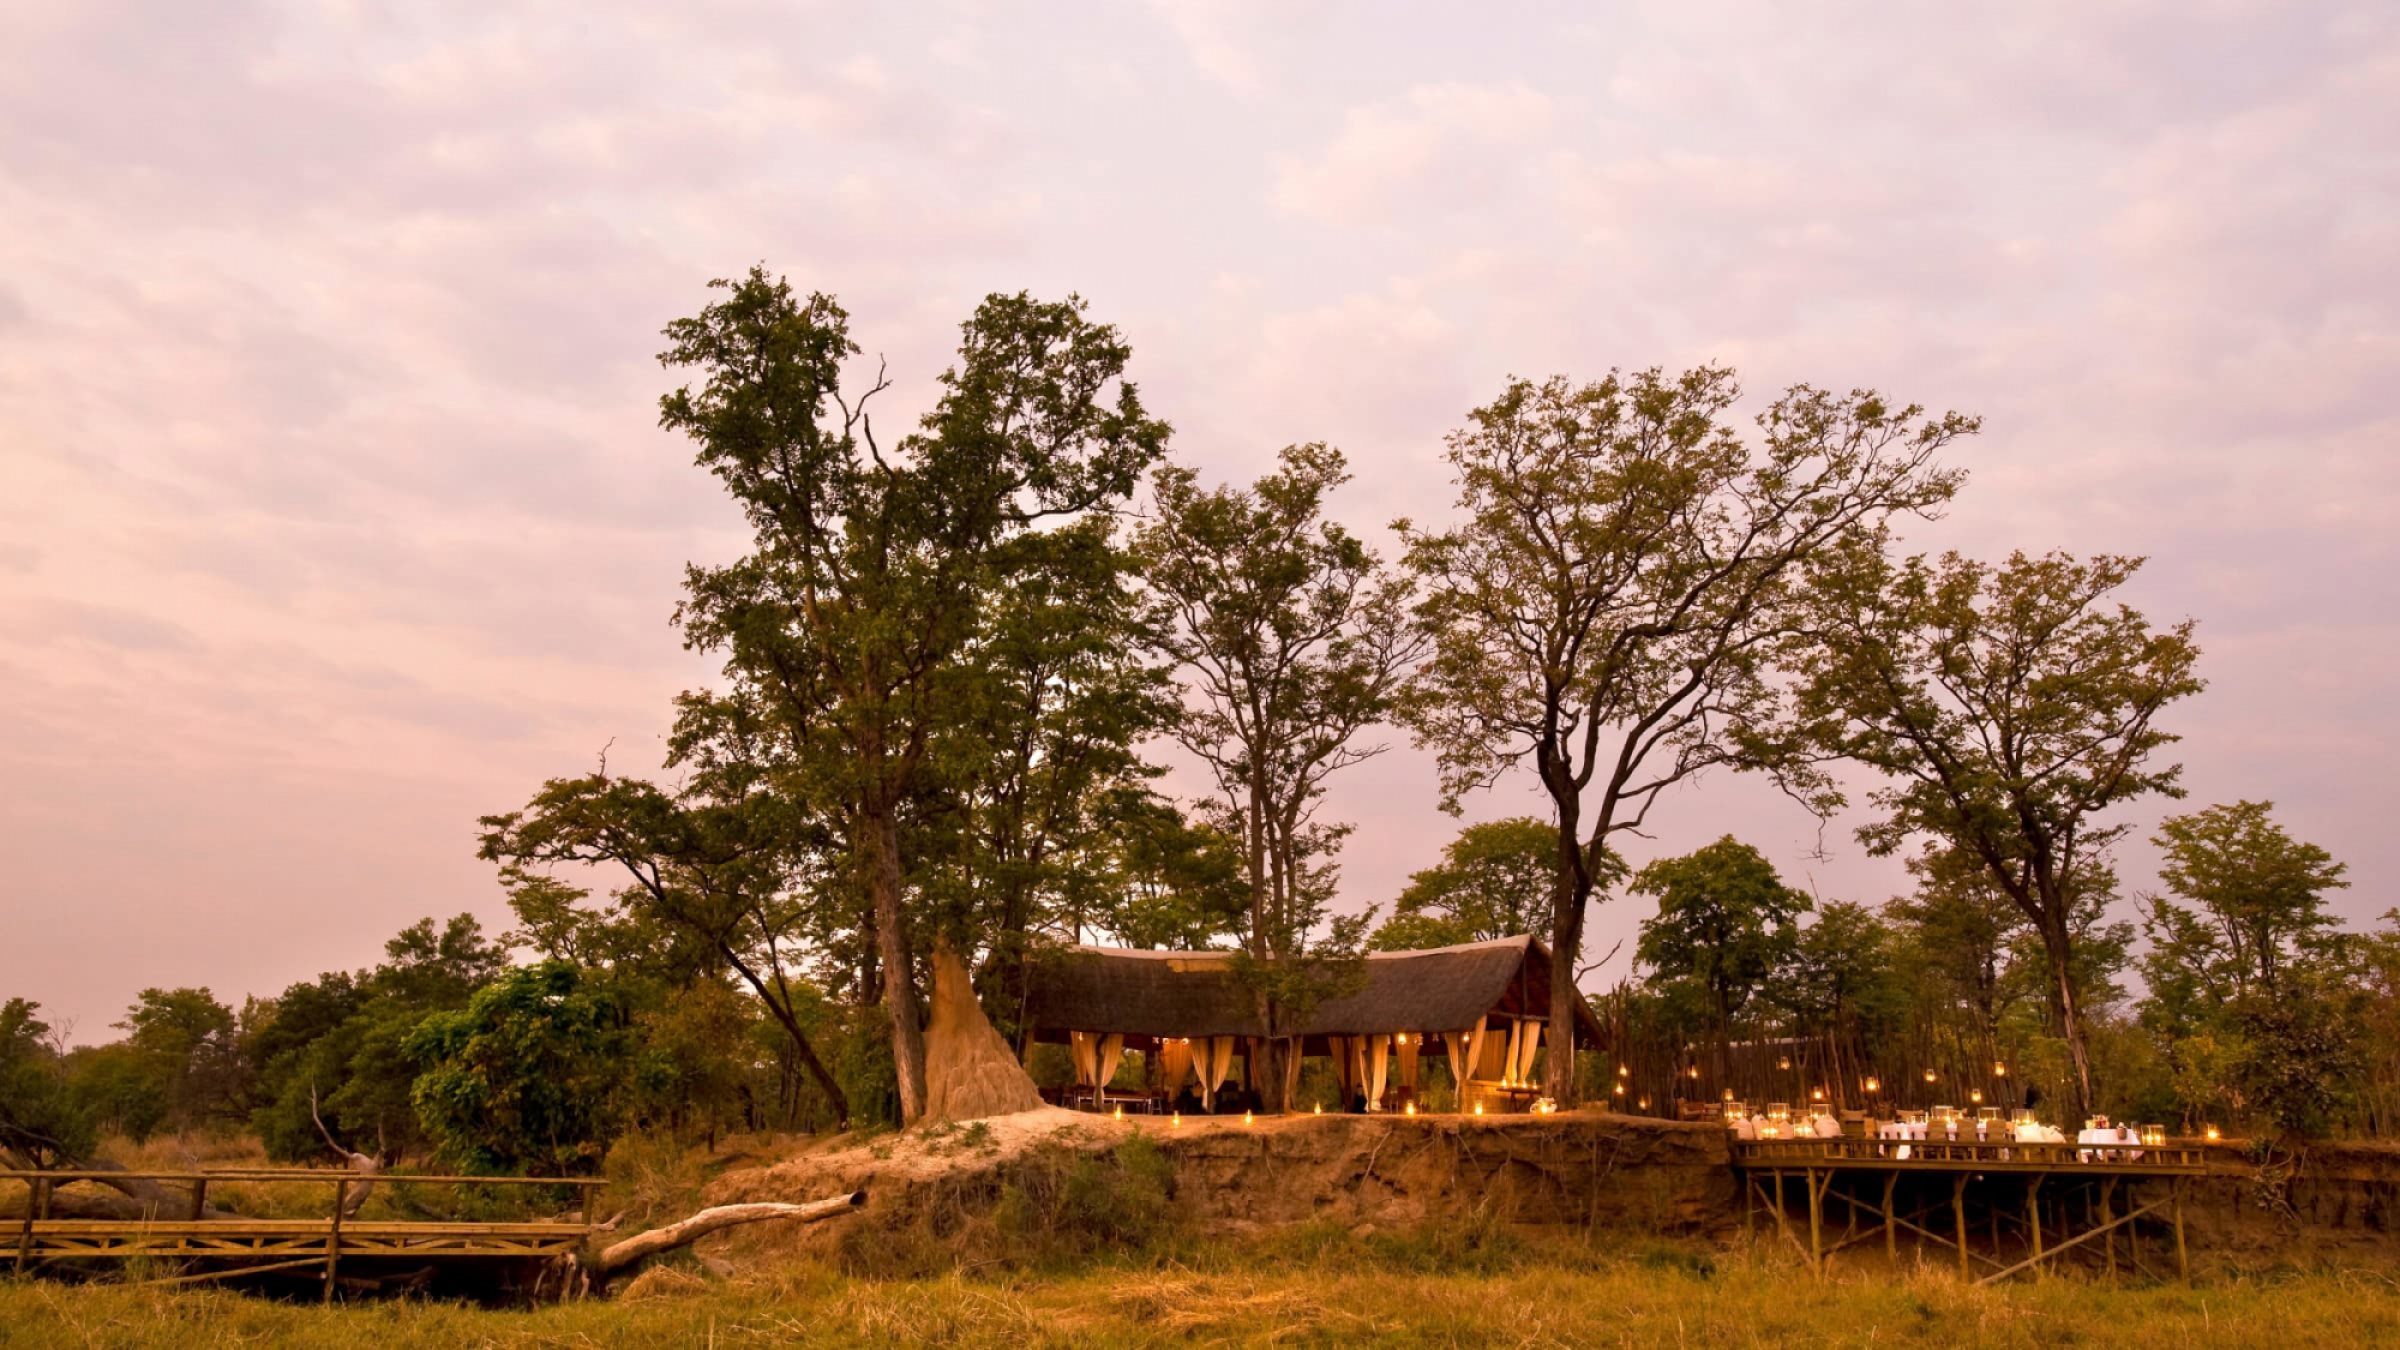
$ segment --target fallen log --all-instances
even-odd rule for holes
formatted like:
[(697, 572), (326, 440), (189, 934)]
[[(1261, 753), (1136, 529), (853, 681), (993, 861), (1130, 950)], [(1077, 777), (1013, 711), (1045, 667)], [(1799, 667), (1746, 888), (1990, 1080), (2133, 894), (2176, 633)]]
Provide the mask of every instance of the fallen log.
[(704, 1209), (680, 1221), (618, 1241), (601, 1250), (592, 1260), (591, 1273), (604, 1278), (620, 1273), (652, 1256), (688, 1245), (702, 1237), (732, 1227), (765, 1221), (780, 1220), (809, 1223), (845, 1215), (864, 1205), (867, 1194), (863, 1190), (806, 1203), (760, 1202), (730, 1204)]

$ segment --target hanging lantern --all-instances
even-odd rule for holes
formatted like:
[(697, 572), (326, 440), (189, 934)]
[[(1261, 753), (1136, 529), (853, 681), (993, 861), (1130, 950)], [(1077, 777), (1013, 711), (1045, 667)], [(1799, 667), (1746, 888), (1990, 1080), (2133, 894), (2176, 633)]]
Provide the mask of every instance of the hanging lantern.
[(1614, 1086), (1613, 1091), (1614, 1095), (1620, 1097), (1625, 1096), (1627, 1090), (1625, 1084), (1621, 1082)]
[(1700, 1076), (1700, 1069), (1696, 1064), (1689, 1067), (1687, 1071), (1687, 1077), (1693, 1080), (1697, 1080)]
[(1650, 1109), (1650, 1101), (1646, 1096), (1638, 1100), (1637, 1106), (1639, 1110), (1646, 1111)]
[(2221, 1136), (2218, 1127), (2212, 1124), (2205, 1128), (2204, 1135), (2205, 1140), (2212, 1143), (2220, 1141)]
[(1616, 1071), (1619, 1078), (1624, 1078), (1629, 1076), (1630, 1070), (1629, 1065), (1621, 1063), (1617, 1067)]
[(1980, 1105), (1984, 1099), (1984, 1093), (1979, 1089), (1970, 1090), (1970, 1100), (1971, 1104)]
[(1995, 1061), (1993, 1068), (1993, 1077), (2005, 1079), (2008, 1075), (2008, 1068), (2005, 1062)]
[(1878, 1093), (1880, 1089), (1879, 1079), (1873, 1076), (1868, 1076), (1863, 1081), (1862, 1088), (1865, 1093), (1871, 1095)]
[(1936, 1083), (1938, 1079), (1937, 1071), (1931, 1068), (1928, 1068), (1923, 1071), (1923, 1081), (1929, 1085)]
[(1791, 1061), (1788, 1055), (1779, 1056), (1777, 1063), (1778, 1070), (1787, 1071), (1791, 1068)]
[(1724, 1088), (1721, 1093), (1721, 1099), (1726, 1102), (1730, 1102), (1734, 1100), (1735, 1094), (1731, 1088)]
[(1812, 1101), (1822, 1103), (1825, 1099), (1825, 1091), (1820, 1087), (1811, 1089), (1811, 1097)]

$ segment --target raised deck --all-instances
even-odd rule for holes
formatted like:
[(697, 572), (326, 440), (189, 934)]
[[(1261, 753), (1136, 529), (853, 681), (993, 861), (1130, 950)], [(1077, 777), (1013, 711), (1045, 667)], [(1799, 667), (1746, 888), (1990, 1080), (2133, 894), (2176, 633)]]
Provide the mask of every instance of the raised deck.
[[(1762, 1203), (1780, 1231), (1820, 1274), (1834, 1254), (1882, 1235), (1888, 1259), (1896, 1260), (1901, 1231), (1955, 1250), (1961, 1276), (1987, 1283), (2095, 1251), (2106, 1274), (2118, 1274), (2119, 1236), (2132, 1272), (2146, 1275), (2140, 1247), (2141, 1220), (2154, 1217), (2171, 1236), (2176, 1275), (2189, 1278), (2181, 1200), (2188, 1180), (2206, 1173), (2205, 1149), (2194, 1141), (2136, 1144), (1905, 1141), (1846, 1137), (1729, 1141), (1730, 1160), (1742, 1178), (1746, 1228)], [(1807, 1202), (1808, 1237), (1803, 1242), (1784, 1206), (1788, 1181), (1803, 1184)], [(1989, 1228), (1988, 1254), (1971, 1248), (1969, 1218), (1971, 1186)], [(1946, 1202), (1952, 1231), (1939, 1234), (1922, 1223)], [(1838, 1237), (1827, 1232), (1836, 1200), (1844, 1207), (1847, 1225)], [(1873, 1219), (1877, 1227), (1861, 1234), (1860, 1217)], [(2163, 1193), (2143, 1194), (2144, 1187), (2163, 1182)]]
[[(143, 1259), (174, 1263), (176, 1268), (151, 1282), (181, 1283), (321, 1267), (329, 1299), (342, 1261), (552, 1259), (577, 1251), (593, 1232), (583, 1201), (599, 1179), (507, 1178), (390, 1174), (367, 1178), (347, 1170), (254, 1168), (207, 1171), (0, 1171), (0, 1181), (25, 1184), (28, 1204), (15, 1226), (14, 1267), (20, 1272), (47, 1262)], [(484, 1222), (359, 1219), (342, 1212), (356, 1187), (379, 1186), (571, 1187), (576, 1201), (572, 1218)], [(138, 1182), (185, 1190), (172, 1207), (155, 1206), (151, 1218), (62, 1218), (51, 1215), (57, 1188), (79, 1182), (104, 1184)], [(324, 1187), (324, 1217), (207, 1216), (207, 1195), (212, 1182)]]

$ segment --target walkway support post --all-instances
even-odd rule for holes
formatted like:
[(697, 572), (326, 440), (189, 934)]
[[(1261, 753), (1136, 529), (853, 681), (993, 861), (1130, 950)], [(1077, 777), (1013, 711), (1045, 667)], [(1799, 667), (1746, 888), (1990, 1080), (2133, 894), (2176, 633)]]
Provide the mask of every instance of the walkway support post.
[(1969, 1175), (1961, 1173), (1954, 1178), (1952, 1202), (1959, 1258), (1959, 1270), (1962, 1278), (1971, 1278), (1970, 1258), (1964, 1195)]
[(334, 1299), (343, 1214), (346, 1207), (347, 1179), (334, 1182), (334, 1205), (326, 1245), (323, 1301), (329, 1305)]

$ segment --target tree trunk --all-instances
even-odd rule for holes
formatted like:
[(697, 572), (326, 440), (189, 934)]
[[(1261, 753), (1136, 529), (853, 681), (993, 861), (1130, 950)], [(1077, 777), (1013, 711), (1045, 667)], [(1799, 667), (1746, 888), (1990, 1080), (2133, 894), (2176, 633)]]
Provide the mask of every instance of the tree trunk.
[(913, 980), (913, 966), (902, 908), (896, 813), (890, 803), (878, 801), (867, 809), (868, 870), (877, 930), (877, 948), (883, 983), (883, 1001), (890, 1021), (897, 1090), (903, 1125), (916, 1123), (924, 1113), (926, 1098), (923, 1023)]
[(1559, 810), (1560, 854), (1552, 891), (1552, 926), (1550, 958), (1550, 1008), (1548, 1034), (1551, 1052), (1545, 1066), (1545, 1093), (1562, 1107), (1574, 1105), (1573, 1063), (1575, 1042), (1576, 961), (1579, 956), (1583, 914), (1590, 887), (1582, 874), (1577, 812), (1571, 795), (1563, 799), (1555, 790), (1552, 797)]
[(603, 1278), (620, 1273), (651, 1256), (686, 1245), (711, 1233), (738, 1225), (777, 1219), (814, 1222), (851, 1213), (866, 1202), (864, 1190), (805, 1203), (760, 1202), (708, 1207), (679, 1222), (626, 1238), (600, 1251), (593, 1259), (592, 1271)]
[(2053, 978), (2052, 1001), (2068, 1051), (2074, 1076), (2073, 1086), (2076, 1096), (2075, 1119), (2090, 1118), (2095, 1108), (2090, 1059), (2080, 1007), (2073, 988), (2069, 943), (2062, 931), (2053, 942), (2050, 932), (2044, 931), (2045, 945), (2049, 950)]

